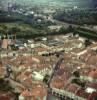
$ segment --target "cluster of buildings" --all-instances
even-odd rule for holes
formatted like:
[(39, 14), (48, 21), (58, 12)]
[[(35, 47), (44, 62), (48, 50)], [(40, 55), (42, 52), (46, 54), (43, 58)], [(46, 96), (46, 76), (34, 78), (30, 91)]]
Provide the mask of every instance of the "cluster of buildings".
[[(14, 51), (11, 49), (6, 48), (6, 51), (2, 50), (0, 56), (0, 61), (1, 59), (0, 66), (0, 79), (5, 79), (3, 80), (8, 81), (11, 86), (12, 87), (15, 94), (11, 93), (11, 91), (7, 92), (0, 91), (0, 98), (2, 98), (2, 100), (4, 100), (4, 98), (8, 98), (8, 100), (10, 100), (16, 98), (16, 94), (18, 94), (18, 99), (21, 100), (38, 100), (36, 99), (43, 100), (48, 100), (48, 94), (49, 90), (50, 89), (51, 94), (56, 96), (57, 97), (65, 99), (63, 100), (67, 100), (66, 98), (72, 99), (75, 100), (96, 100), (97, 98), (97, 60), (97, 42), (93, 41), (92, 44), (87, 47), (85, 45), (85, 40), (87, 39), (77, 36), (79, 35), (73, 36), (72, 32), (70, 34), (50, 37), (50, 36), (44, 38), (44, 37), (37, 39), (33, 40), (27, 40), (25, 43), (25, 40), (18, 40), (23, 42), (17, 42), (20, 44), (15, 43), (14, 45), (18, 45), (18, 50)], [(50, 88), (47, 86), (49, 85), (43, 81), (46, 75), (50, 76), (54, 72), (53, 76), (51, 79), (50, 84)], [(58, 61), (62, 55), (63, 59), (63, 60), (56, 71), (52, 71), (54, 70), (54, 65), (58, 66), (57, 65), (57, 61)], [(21, 50), (21, 43), (23, 47)], [(4, 42), (3, 45), (5, 45)]]

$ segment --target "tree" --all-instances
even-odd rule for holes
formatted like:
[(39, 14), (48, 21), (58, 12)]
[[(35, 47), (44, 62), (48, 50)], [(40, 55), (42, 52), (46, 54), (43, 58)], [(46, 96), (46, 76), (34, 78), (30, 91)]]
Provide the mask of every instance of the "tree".
[(8, 27), (4, 25), (1, 25), (0, 30), (0, 31), (3, 35), (4, 38), (8, 38)]
[(59, 33), (66, 33), (66, 29), (63, 27), (61, 27), (59, 31)]
[(91, 43), (92, 42), (88, 39), (85, 40), (85, 45), (86, 47), (90, 45)]
[(73, 32), (74, 31), (74, 27), (73, 29), (72, 25), (69, 25), (67, 29), (69, 33), (70, 32)]
[(13, 27), (9, 30), (11, 30), (12, 36), (13, 34), (16, 42), (16, 33), (19, 32), (20, 32), (20, 28), (17, 27)]
[(75, 77), (80, 77), (80, 75), (79, 71), (74, 71), (73, 74)]

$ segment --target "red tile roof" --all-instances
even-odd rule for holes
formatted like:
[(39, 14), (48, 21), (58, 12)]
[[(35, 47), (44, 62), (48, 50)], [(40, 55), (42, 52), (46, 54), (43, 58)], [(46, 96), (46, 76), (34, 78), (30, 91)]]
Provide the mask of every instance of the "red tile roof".
[(67, 88), (66, 90), (70, 92), (75, 93), (79, 90), (80, 87), (78, 85), (74, 84), (70, 84)]
[(59, 89), (64, 89), (64, 88), (66, 84), (64, 81), (64, 80), (56, 78), (57, 79), (52, 80), (51, 85), (53, 87)]
[(36, 84), (32, 90), (32, 92), (31, 90), (32, 96), (37, 97), (39, 97), (43, 99), (43, 96), (44, 98), (47, 94), (47, 89), (41, 84)]
[(21, 94), (22, 96), (27, 97), (32, 96), (31, 92), (27, 90), (24, 90)]
[(5, 92), (1, 91), (3, 92), (0, 91), (0, 100), (14, 100), (15, 99), (15, 95), (10, 92)]
[(84, 89), (80, 89), (76, 92), (76, 96), (77, 95), (80, 97), (86, 98), (87, 99), (88, 98), (90, 94), (86, 92), (85, 91)]
[(97, 79), (97, 70), (94, 70), (90, 72), (88, 76), (91, 77), (95, 79)]
[(88, 82), (87, 87), (90, 87), (97, 90), (97, 83), (89, 83)]

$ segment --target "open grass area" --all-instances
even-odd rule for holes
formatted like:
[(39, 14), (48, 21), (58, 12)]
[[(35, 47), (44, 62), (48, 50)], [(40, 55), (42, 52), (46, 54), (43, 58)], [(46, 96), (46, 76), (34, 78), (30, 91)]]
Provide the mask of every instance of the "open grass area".
[[(19, 22), (15, 22), (17, 23), (0, 23), (0, 30), (1, 30), (8, 31), (7, 30), (10, 31), (13, 27), (18, 29), (19, 31), (16, 32), (17, 36), (20, 37), (24, 37), (24, 39), (26, 35), (26, 37), (29, 36), (27, 37), (32, 36), (32, 38), (34, 34), (34, 36), (37, 35), (43, 35), (47, 33), (43, 30), (39, 30), (41, 29), (34, 28), (31, 26), (30, 25)], [(4, 29), (5, 26), (6, 28), (6, 30), (5, 30)], [(1, 32), (0, 32), (1, 35), (3, 33)]]

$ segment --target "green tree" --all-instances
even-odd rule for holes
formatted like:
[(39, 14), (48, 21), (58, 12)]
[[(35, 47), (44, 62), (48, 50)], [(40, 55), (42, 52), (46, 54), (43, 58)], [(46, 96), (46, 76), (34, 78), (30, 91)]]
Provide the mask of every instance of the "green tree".
[(20, 28), (16, 27), (13, 27), (9, 30), (11, 30), (12, 35), (14, 35), (14, 38), (16, 42), (16, 33), (19, 32), (20, 32)]

